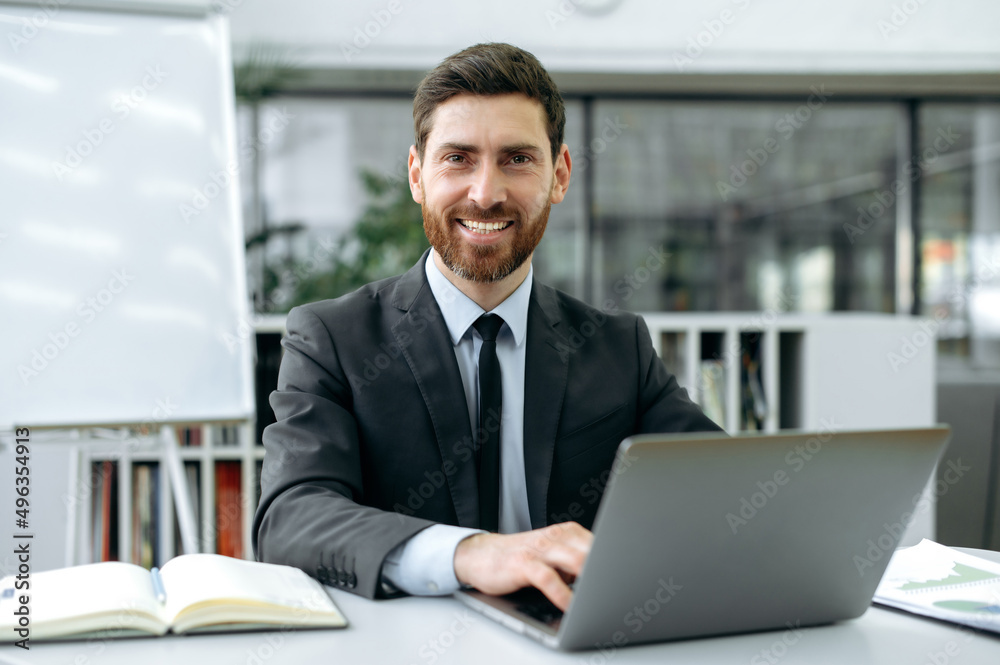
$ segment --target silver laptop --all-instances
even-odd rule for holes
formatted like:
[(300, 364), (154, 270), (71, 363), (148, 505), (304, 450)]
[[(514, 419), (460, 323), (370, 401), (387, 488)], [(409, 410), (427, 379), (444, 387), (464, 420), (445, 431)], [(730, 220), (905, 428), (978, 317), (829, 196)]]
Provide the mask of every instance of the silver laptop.
[(456, 594), (464, 603), (509, 627), (551, 647), (572, 650), (823, 624), (863, 615), (910, 517), (932, 508), (920, 498), (949, 439), (949, 426), (919, 429), (724, 436), (716, 433), (635, 436), (622, 441), (595, 522), (593, 547), (575, 584), (573, 601), (564, 616), (534, 588), (497, 598), (469, 590)]

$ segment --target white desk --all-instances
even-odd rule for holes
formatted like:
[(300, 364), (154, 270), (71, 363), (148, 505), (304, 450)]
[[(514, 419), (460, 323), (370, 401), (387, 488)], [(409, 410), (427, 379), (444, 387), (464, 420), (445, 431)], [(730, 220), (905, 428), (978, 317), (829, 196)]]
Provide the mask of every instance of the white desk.
[(374, 602), (334, 589), (333, 596), (352, 624), (344, 630), (253, 633), (111, 640), (99, 643), (75, 642), (33, 644), (30, 653), (7, 645), (0, 647), (0, 662), (12, 665), (260, 665), (329, 663), (339, 665), (355, 664), (442, 665), (456, 662), (465, 665), (560, 663), (591, 665), (642, 663), (696, 663), (700, 665), (744, 663), (794, 665), (891, 665), (904, 664), (975, 665), (1000, 663), (1000, 636), (969, 632), (961, 628), (873, 606), (859, 619), (829, 626), (803, 629), (799, 637), (783, 631), (647, 645), (632, 646), (604, 654), (598, 651), (566, 653), (552, 651), (477, 614), (450, 598), (409, 598)]

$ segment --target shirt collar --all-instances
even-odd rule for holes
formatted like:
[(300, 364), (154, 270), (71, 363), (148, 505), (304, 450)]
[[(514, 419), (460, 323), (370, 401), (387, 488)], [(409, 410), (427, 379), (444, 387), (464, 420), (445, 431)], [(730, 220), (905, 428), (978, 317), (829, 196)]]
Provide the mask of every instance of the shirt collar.
[[(433, 295), (439, 306), (453, 342), (457, 346), (470, 327), (485, 311), (447, 279), (433, 261), (433, 251), (428, 254), (425, 264), (425, 273)], [(490, 312), (500, 316), (511, 330), (517, 347), (523, 343), (526, 333), (528, 308), (533, 277), (533, 267), (529, 267), (529, 272), (525, 279), (512, 294)]]

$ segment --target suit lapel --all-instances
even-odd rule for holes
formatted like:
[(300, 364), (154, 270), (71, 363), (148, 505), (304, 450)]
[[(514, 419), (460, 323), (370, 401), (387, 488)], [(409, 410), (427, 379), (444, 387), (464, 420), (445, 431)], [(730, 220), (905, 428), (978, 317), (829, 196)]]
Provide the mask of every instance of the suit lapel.
[(439, 308), (427, 281), (424, 269), (427, 252), (420, 261), (397, 281), (391, 300), (392, 306), (406, 313), (392, 326), (393, 335), (406, 360), (419, 388), (432, 422), (441, 455), (442, 463), (460, 527), (478, 527), (478, 495), (473, 440), (465, 394), (452, 342)]
[(558, 329), (560, 322), (559, 309), (552, 289), (533, 282), (528, 314), (527, 342), (525, 368), (524, 421), (524, 459), (530, 521), (533, 529), (547, 526), (547, 497), (551, 474), (555, 440), (567, 383), (569, 356), (565, 349), (571, 348)]

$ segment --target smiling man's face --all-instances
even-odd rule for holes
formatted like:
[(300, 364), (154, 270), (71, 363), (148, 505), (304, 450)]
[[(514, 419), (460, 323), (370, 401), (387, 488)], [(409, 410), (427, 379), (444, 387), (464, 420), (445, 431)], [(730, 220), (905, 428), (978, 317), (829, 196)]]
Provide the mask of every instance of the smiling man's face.
[(501, 281), (529, 261), (544, 232), (551, 204), (561, 202), (568, 187), (570, 167), (568, 151), (563, 144), (553, 164), (542, 104), (521, 94), (482, 96), (460, 94), (440, 104), (434, 112), (432, 129), (428, 135), (422, 161), (412, 147), (409, 160), (411, 193), (422, 206), (425, 234), (444, 264), (459, 278), (486, 283)]

